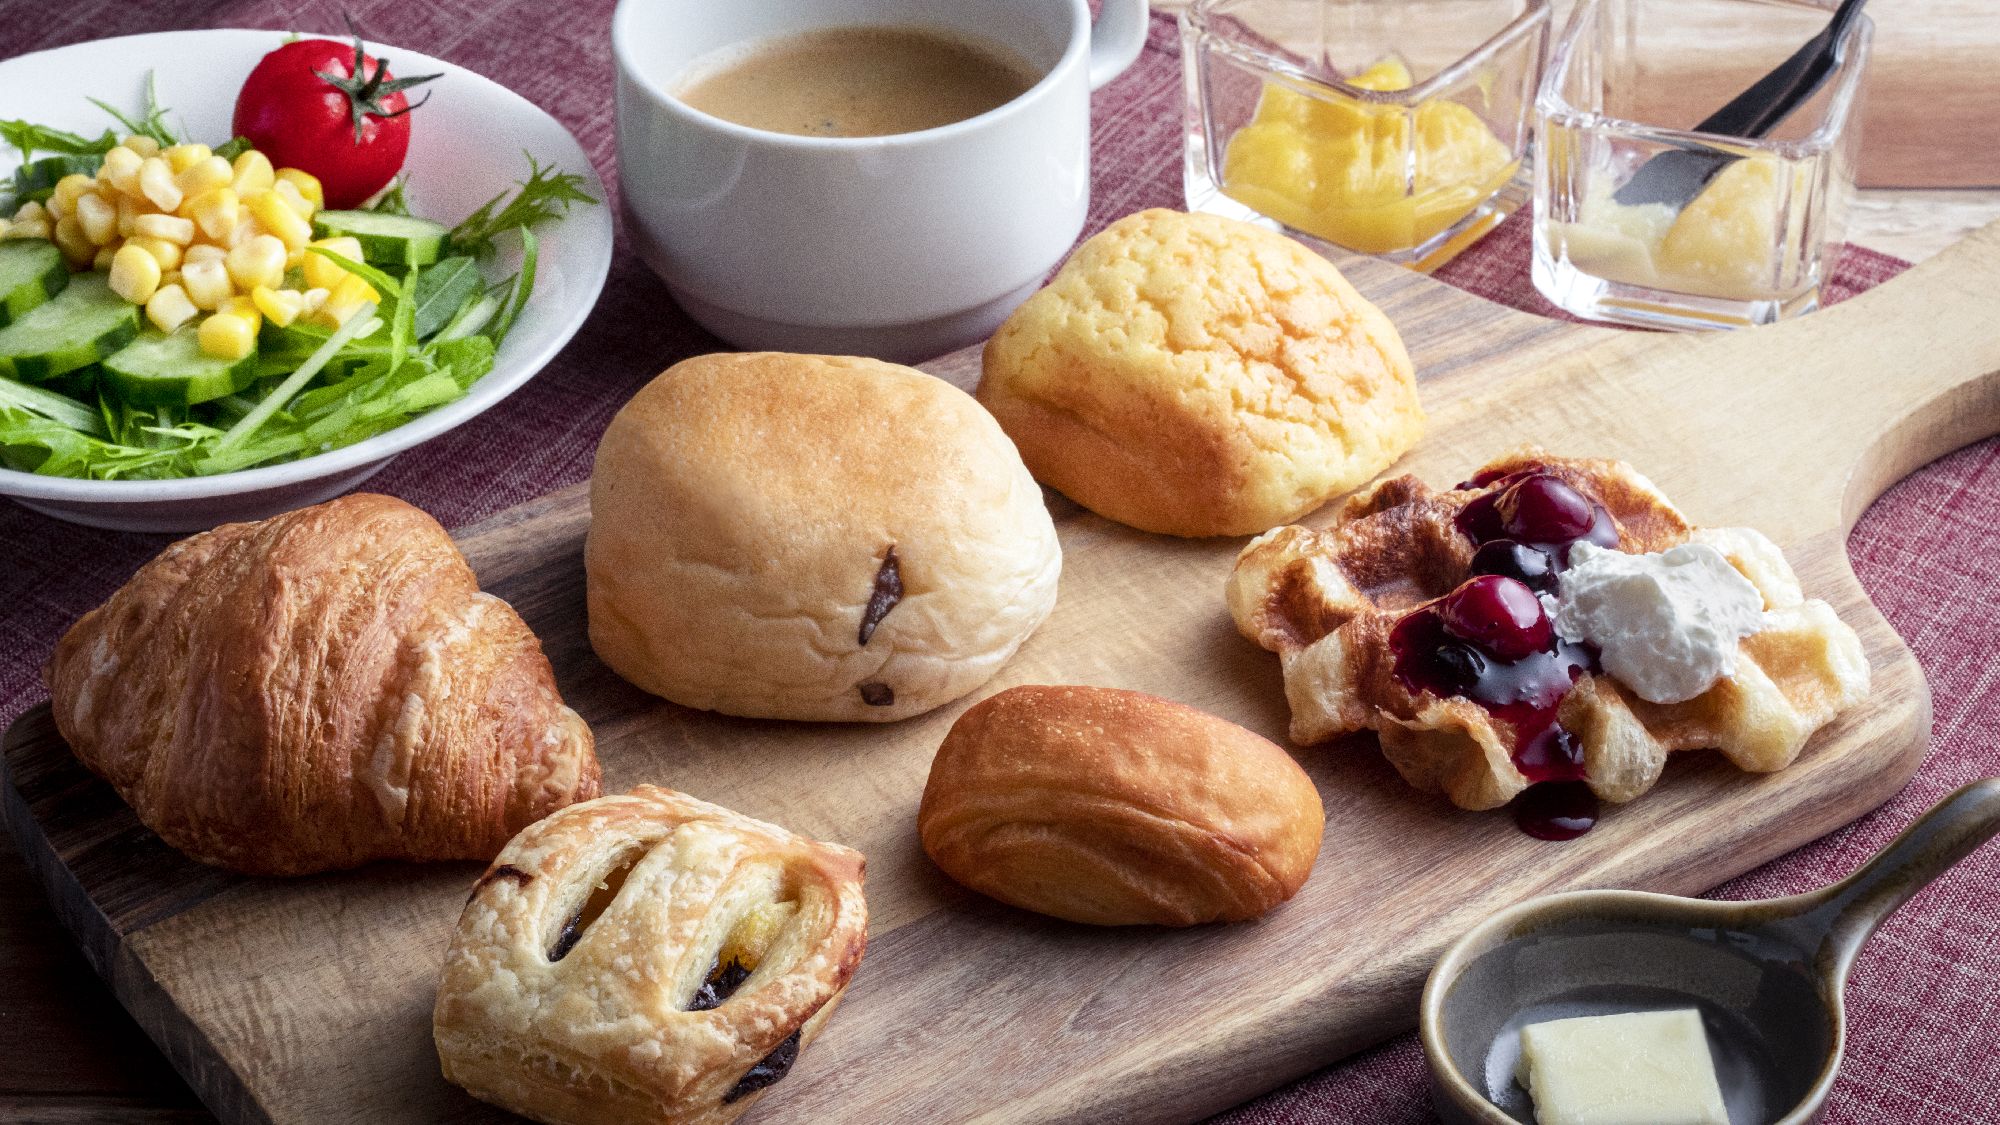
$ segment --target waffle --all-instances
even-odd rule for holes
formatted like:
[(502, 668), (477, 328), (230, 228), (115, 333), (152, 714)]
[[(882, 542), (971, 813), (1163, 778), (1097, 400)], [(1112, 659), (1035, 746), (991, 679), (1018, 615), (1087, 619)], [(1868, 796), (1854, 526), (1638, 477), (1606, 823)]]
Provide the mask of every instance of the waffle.
[[(1519, 733), (1474, 700), (1409, 688), (1395, 673), (1389, 633), (1404, 616), (1449, 593), (1468, 577), (1475, 546), (1456, 519), (1471, 502), (1502, 487), (1491, 482), (1439, 491), (1403, 475), (1351, 497), (1324, 530), (1287, 525), (1248, 543), (1235, 564), (1225, 593), (1232, 616), (1245, 637), (1280, 656), (1294, 741), (1307, 746), (1367, 728), (1377, 731), (1384, 754), (1412, 786), (1442, 792), (1461, 808), (1486, 809), (1504, 805), (1531, 783), (1515, 762)], [(1527, 448), (1490, 464), (1472, 479), (1484, 483), (1517, 471), (1537, 470), (1556, 476), (1608, 511), (1624, 552), (1656, 552), (1690, 541), (1711, 544), (1756, 587), (1765, 605), (1764, 628), (1741, 640), (1734, 672), (1692, 699), (1674, 704), (1650, 703), (1604, 672), (1583, 673), (1560, 703), (1559, 722), (1580, 742), (1586, 783), (1599, 798), (1627, 802), (1654, 785), (1671, 751), (1713, 747), (1747, 771), (1770, 772), (1789, 766), (1811, 734), (1867, 693), (1868, 667), (1858, 637), (1823, 601), (1807, 600), (1779, 548), (1753, 529), (1696, 529), (1653, 484), (1622, 461), (1560, 458)]]

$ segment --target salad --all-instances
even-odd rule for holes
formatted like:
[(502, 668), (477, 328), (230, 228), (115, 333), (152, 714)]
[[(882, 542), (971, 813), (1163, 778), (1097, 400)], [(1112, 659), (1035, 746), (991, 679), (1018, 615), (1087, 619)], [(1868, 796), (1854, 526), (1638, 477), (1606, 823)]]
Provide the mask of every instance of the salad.
[[(452, 227), (409, 212), (401, 170), (409, 144), (409, 89), (438, 77), (394, 78), (386, 63), (364, 53), (358, 39), (296, 39), (265, 56), (246, 78), (235, 107), (232, 138), (215, 147), (176, 136), (150, 87), (144, 112), (131, 117), (96, 101), (118, 126), (95, 138), (18, 120), (0, 120), (0, 140), (18, 150), (22, 164), (0, 184), (0, 467), (43, 474), (107, 480), (206, 476), (301, 458), (361, 441), (462, 396), (492, 367), (497, 348), (533, 293), (537, 253), (534, 227), (596, 200), (582, 190), (583, 176), (541, 166), (529, 156), (527, 177)], [(504, 278), (488, 276), (502, 240), (519, 240), (521, 268)]]

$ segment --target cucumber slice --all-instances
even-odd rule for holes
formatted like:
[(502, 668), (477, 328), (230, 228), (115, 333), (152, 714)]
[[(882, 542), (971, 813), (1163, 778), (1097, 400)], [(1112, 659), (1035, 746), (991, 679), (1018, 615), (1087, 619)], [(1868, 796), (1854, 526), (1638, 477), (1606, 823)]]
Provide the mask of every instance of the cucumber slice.
[(195, 327), (187, 326), (169, 335), (149, 329), (102, 362), (108, 384), (135, 406), (191, 406), (239, 392), (255, 381), (258, 360), (255, 351), (241, 360), (220, 359), (201, 352)]
[(68, 371), (41, 384), (40, 388), (81, 401), (95, 403), (97, 389), (102, 370), (99, 365), (91, 364)]
[(366, 211), (328, 210), (314, 215), (314, 227), (319, 237), (351, 236), (357, 239), (368, 263), (399, 266), (425, 266), (438, 260), (449, 232), (443, 225), (427, 219)]
[(75, 276), (61, 292), (0, 330), (0, 375), (36, 383), (92, 363), (124, 346), (138, 334), (139, 309), (110, 290), (104, 274), (88, 273)]
[(70, 275), (59, 249), (51, 242), (39, 239), (15, 239), (0, 242), (0, 327), (4, 327), (60, 292), (68, 284)]

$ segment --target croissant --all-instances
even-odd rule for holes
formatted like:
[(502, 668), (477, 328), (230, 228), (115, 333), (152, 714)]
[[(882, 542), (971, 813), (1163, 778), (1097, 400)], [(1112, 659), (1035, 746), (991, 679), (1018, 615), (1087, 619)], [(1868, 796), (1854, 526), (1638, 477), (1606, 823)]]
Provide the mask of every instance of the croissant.
[(100, 607), (84, 615), (60, 640), (45, 670), (56, 724), (80, 760), (112, 785), (149, 829), (196, 860), (252, 874), (290, 875), (346, 868), (381, 859), (491, 859), (514, 833), (557, 808), (598, 795), (600, 775), (588, 726), (561, 701), (536, 637), (506, 602), (479, 591), (473, 572), (445, 531), (426, 513), (391, 497), (362, 493), (254, 523), (225, 525), (168, 546)]

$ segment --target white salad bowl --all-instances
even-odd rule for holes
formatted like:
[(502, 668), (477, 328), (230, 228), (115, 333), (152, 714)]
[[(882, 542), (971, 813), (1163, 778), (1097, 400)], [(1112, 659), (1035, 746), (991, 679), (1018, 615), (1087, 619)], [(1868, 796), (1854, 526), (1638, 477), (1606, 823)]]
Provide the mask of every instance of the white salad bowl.
[[(545, 165), (580, 174), (598, 206), (574, 205), (565, 217), (536, 227), (539, 255), (534, 292), (497, 353), (493, 368), (462, 397), (382, 434), (304, 459), (207, 477), (164, 480), (83, 480), (0, 469), (0, 494), (58, 519), (119, 530), (173, 532), (205, 529), (224, 522), (257, 519), (333, 497), (363, 482), (397, 454), (468, 421), (514, 391), (548, 363), (583, 324), (606, 280), (613, 247), (613, 222), (602, 182), (573, 136), (551, 116), (518, 95), (472, 71), (413, 50), (370, 43), (368, 53), (386, 58), (397, 75), (441, 73), (430, 101), (414, 117), (406, 169), (412, 212), (450, 225), (528, 175), (526, 152)], [(192, 139), (217, 144), (228, 139), (237, 91), (256, 61), (286, 40), (284, 31), (230, 29), (170, 32), (113, 38), (35, 53), (0, 62), (0, 102), (5, 115), (93, 135), (116, 125), (87, 99), (94, 97), (125, 112), (141, 107), (149, 71), (173, 128)], [(19, 154), (0, 152), (0, 175), (11, 173)], [(494, 266), (504, 276), (517, 262)]]

